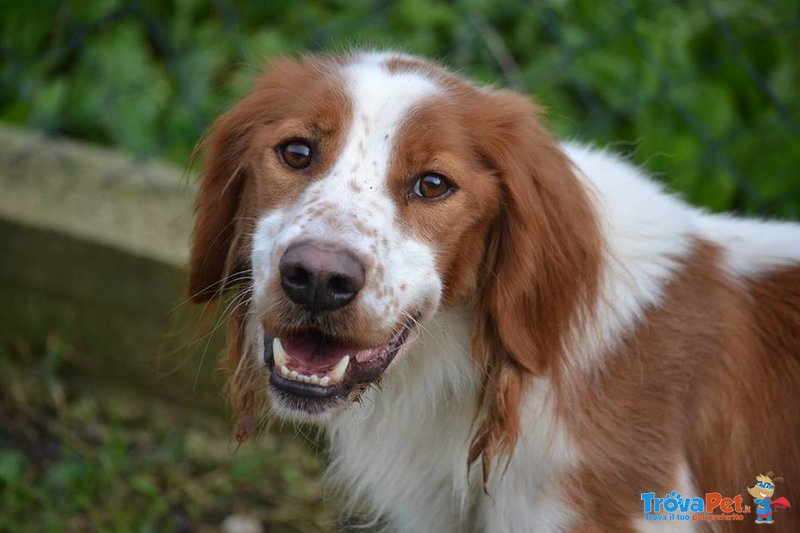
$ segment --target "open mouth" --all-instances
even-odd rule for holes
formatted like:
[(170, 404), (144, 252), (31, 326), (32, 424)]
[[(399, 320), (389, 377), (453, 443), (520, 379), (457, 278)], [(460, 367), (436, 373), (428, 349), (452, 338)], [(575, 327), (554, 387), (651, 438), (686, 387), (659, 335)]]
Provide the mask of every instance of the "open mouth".
[(366, 349), (350, 346), (314, 331), (309, 331), (279, 338), (265, 339), (264, 354), (265, 363), (271, 371), (270, 382), (276, 395), (289, 406), (312, 414), (322, 412), (350, 397), (352, 392), (359, 392), (378, 379), (391, 363), (408, 338), (416, 320), (412, 318), (400, 326), (388, 341), (379, 346)]

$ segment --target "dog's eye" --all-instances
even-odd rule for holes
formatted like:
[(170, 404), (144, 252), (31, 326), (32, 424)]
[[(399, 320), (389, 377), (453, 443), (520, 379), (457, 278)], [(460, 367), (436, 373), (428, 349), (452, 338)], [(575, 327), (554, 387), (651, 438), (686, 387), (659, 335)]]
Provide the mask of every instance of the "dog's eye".
[(428, 173), (419, 178), (415, 183), (412, 190), (413, 194), (422, 199), (440, 199), (446, 196), (452, 192), (454, 188), (448, 180), (442, 175), (434, 173)]
[(313, 155), (311, 146), (307, 143), (303, 141), (292, 141), (278, 147), (278, 151), (282, 160), (289, 166), (295, 169), (302, 169), (306, 168), (310, 165)]

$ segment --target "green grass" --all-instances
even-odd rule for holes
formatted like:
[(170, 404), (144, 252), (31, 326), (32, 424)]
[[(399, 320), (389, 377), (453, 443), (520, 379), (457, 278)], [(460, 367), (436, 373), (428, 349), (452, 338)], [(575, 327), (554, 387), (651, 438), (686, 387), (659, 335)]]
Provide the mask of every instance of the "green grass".
[(50, 348), (34, 351), (24, 346), (0, 354), (0, 531), (212, 531), (231, 515), (248, 515), (258, 520), (266, 531), (324, 531), (336, 528), (331, 504), (323, 502), (320, 459), (293, 436), (271, 431), (254, 443), (246, 443), (237, 450), (228, 422), (205, 413), (193, 412), (155, 399), (68, 378), (70, 367), (51, 341)]

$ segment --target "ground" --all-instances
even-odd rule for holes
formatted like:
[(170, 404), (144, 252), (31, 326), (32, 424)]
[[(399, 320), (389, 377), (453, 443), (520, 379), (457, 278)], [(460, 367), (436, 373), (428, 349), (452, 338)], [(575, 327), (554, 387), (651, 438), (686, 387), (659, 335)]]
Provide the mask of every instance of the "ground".
[(0, 531), (210, 531), (239, 520), (259, 524), (266, 531), (318, 532), (336, 530), (333, 497), (320, 481), (322, 470), (317, 438), (295, 429), (268, 431), (258, 442), (235, 446), (228, 421), (218, 413), (198, 412), (118, 387), (103, 386), (82, 380), (57, 342), (52, 338), (36, 349), (24, 342), (0, 350)]

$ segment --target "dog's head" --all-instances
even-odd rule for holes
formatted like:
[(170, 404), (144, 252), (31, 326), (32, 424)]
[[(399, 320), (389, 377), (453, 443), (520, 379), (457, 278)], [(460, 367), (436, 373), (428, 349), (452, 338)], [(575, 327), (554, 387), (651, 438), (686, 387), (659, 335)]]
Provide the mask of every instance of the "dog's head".
[(195, 301), (211, 300), (230, 288), (241, 302), (231, 319), (228, 366), (234, 371), (233, 400), (238, 415), (252, 414), (268, 389), (274, 411), (283, 416), (322, 421), (342, 410), (387, 372), (419, 329), (442, 307), (465, 306), (475, 310), (474, 360), (486, 377), (483, 393), (487, 420), (475, 440), (479, 448), (512, 444), (522, 374), (544, 372), (562, 344), (571, 314), (589, 291), (598, 248), (589, 203), (565, 156), (537, 120), (538, 109), (521, 95), (473, 86), (441, 68), (415, 58), (392, 54), (354, 54), (342, 58), (309, 57), (274, 61), (249, 95), (215, 123), (203, 145), (206, 156), (191, 258), (190, 291)]

